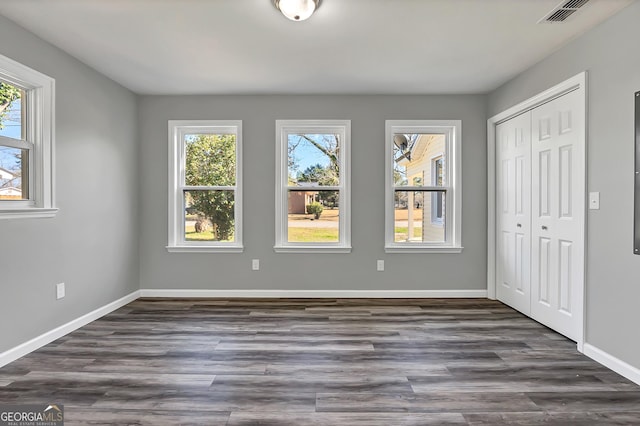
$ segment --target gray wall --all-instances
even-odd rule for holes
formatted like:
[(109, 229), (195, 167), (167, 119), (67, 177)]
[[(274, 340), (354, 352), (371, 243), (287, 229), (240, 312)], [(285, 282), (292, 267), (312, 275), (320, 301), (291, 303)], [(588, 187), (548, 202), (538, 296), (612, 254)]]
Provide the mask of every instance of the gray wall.
[(633, 126), (634, 92), (640, 90), (640, 53), (637, 46), (640, 35), (640, 2), (636, 2), (612, 18), (565, 47), (490, 94), (488, 103), (489, 117), (584, 70), (588, 71), (588, 179), (587, 183), (588, 191), (599, 191), (601, 195), (601, 209), (588, 211), (586, 306), (587, 318), (587, 342), (640, 369), (640, 342), (637, 338), (640, 321), (640, 256), (633, 255)]
[[(139, 288), (137, 223), (138, 219), (138, 183), (137, 174), (138, 154), (136, 114), (137, 102), (135, 95), (0, 15), (0, 53), (56, 79), (56, 205), (61, 209), (55, 219), (0, 220), (0, 239), (3, 249), (0, 259), (0, 352), (4, 351), (111, 302)], [(58, 302), (55, 298), (55, 284), (59, 282), (66, 282), (66, 297)]]
[[(141, 165), (142, 202), (141, 243), (141, 288), (166, 289), (294, 289), (298, 290), (367, 289), (486, 289), (486, 113), (485, 96), (145, 96), (140, 99)], [(384, 254), (384, 129), (385, 119), (462, 119), (463, 214), (462, 243), (465, 248), (462, 254)], [(275, 119), (350, 119), (352, 127), (352, 254), (276, 254), (273, 250), (275, 230)], [(244, 181), (244, 254), (180, 254), (167, 252), (167, 123), (168, 119), (243, 119)], [(251, 271), (251, 258), (261, 258), (261, 271)], [(386, 272), (376, 272), (376, 259), (386, 259)]]

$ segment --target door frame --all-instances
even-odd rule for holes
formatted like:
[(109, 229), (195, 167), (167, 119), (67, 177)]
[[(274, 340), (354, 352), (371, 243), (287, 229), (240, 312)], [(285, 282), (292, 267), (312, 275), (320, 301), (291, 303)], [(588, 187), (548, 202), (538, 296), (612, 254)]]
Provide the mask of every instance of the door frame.
[(582, 261), (585, 269), (584, 280), (578, 292), (578, 308), (576, 313), (580, 319), (578, 323), (582, 324), (577, 343), (578, 351), (583, 352), (585, 337), (585, 329), (586, 307), (585, 302), (587, 241), (586, 237), (587, 223), (586, 205), (587, 177), (587, 93), (586, 86), (588, 72), (584, 71), (488, 119), (487, 124), (487, 167), (488, 189), (487, 197), (488, 205), (488, 221), (487, 228), (488, 232), (487, 287), (488, 299), (496, 299), (496, 171), (496, 126), (501, 123), (573, 91), (578, 91), (584, 103), (584, 115), (583, 119), (584, 127), (584, 169), (585, 195), (583, 193), (585, 209), (581, 212), (584, 216), (584, 257)]

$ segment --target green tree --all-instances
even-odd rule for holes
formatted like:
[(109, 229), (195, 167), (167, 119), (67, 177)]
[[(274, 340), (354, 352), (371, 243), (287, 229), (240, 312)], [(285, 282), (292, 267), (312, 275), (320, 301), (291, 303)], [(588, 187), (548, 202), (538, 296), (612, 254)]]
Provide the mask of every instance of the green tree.
[(315, 219), (319, 219), (324, 209), (321, 203), (317, 202), (313, 202), (306, 206), (306, 209), (309, 214), (313, 214)]
[(297, 182), (316, 182), (321, 185), (326, 186), (334, 186), (339, 184), (338, 178), (330, 167), (323, 167), (320, 163), (312, 166), (307, 167), (304, 171), (298, 174)]
[[(335, 186), (339, 185), (339, 179), (335, 172), (335, 169), (330, 165), (325, 167), (320, 164), (307, 167), (303, 172), (298, 174), (297, 181), (300, 182), (316, 182), (320, 185), (325, 186)], [(326, 206), (335, 207), (338, 202), (338, 191), (319, 191), (318, 196), (321, 202)]]
[(3, 127), (3, 122), (6, 117), (7, 112), (9, 108), (13, 102), (21, 97), (21, 90), (9, 84), (0, 81), (0, 129), (4, 128)]
[[(185, 182), (187, 186), (235, 186), (236, 170), (236, 159), (235, 150), (236, 140), (235, 135), (191, 135), (187, 141), (186, 151)], [(210, 220), (213, 225), (214, 239), (218, 241), (226, 241), (233, 238), (234, 224), (234, 190), (192, 190), (187, 193), (186, 203), (188, 208)]]

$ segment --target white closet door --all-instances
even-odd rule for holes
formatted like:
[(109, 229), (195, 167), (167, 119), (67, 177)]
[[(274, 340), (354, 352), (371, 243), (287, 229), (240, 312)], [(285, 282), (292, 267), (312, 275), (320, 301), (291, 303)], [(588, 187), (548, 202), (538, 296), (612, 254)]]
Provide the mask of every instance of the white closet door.
[(530, 268), (531, 178), (531, 113), (528, 112), (496, 126), (497, 141), (496, 148), (496, 178), (497, 188), (496, 199), (497, 239), (496, 276), (497, 280), (496, 295), (499, 300), (526, 314), (530, 314)]
[(584, 233), (585, 185), (584, 106), (578, 93), (572, 92), (532, 110), (532, 213), (531, 236), (532, 240), (531, 279), (532, 290), (531, 317), (574, 340), (579, 340), (582, 324), (582, 289), (584, 278)]

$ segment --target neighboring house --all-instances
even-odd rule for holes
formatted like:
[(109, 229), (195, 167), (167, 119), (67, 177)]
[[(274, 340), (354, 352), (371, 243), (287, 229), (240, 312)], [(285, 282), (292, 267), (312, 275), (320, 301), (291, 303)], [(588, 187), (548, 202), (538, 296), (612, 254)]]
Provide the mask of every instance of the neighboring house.
[(22, 190), (16, 187), (16, 185), (20, 186), (20, 177), (17, 175), (3, 168), (0, 168), (0, 199), (22, 199)]
[(306, 206), (315, 201), (318, 194), (317, 191), (289, 191), (288, 208), (288, 214), (307, 214), (306, 210)]
[(4, 188), (0, 188), (0, 199), (22, 199), (22, 192), (20, 189), (13, 187), (2, 187)]
[(306, 190), (305, 192), (305, 187), (317, 187), (319, 186), (318, 182), (305, 182), (301, 183), (294, 183), (295, 185), (300, 186), (300, 190), (296, 191), (289, 191), (288, 206), (288, 214), (307, 214), (306, 208), (309, 204), (318, 200), (318, 191)]
[[(445, 140), (443, 135), (422, 134), (418, 136), (405, 155), (398, 161), (398, 165), (405, 168), (408, 184), (415, 186), (441, 186), (446, 184), (444, 180), (445, 172), (444, 168)], [(424, 197), (420, 194), (416, 197), (412, 191), (407, 194), (407, 205), (421, 212), (422, 217), (416, 217), (413, 209), (408, 209), (408, 240), (416, 239), (431, 242), (444, 241), (444, 210), (445, 202), (443, 193), (439, 192), (424, 193)], [(414, 222), (422, 220), (422, 228), (421, 235), (415, 235), (419, 231), (414, 229)]]

